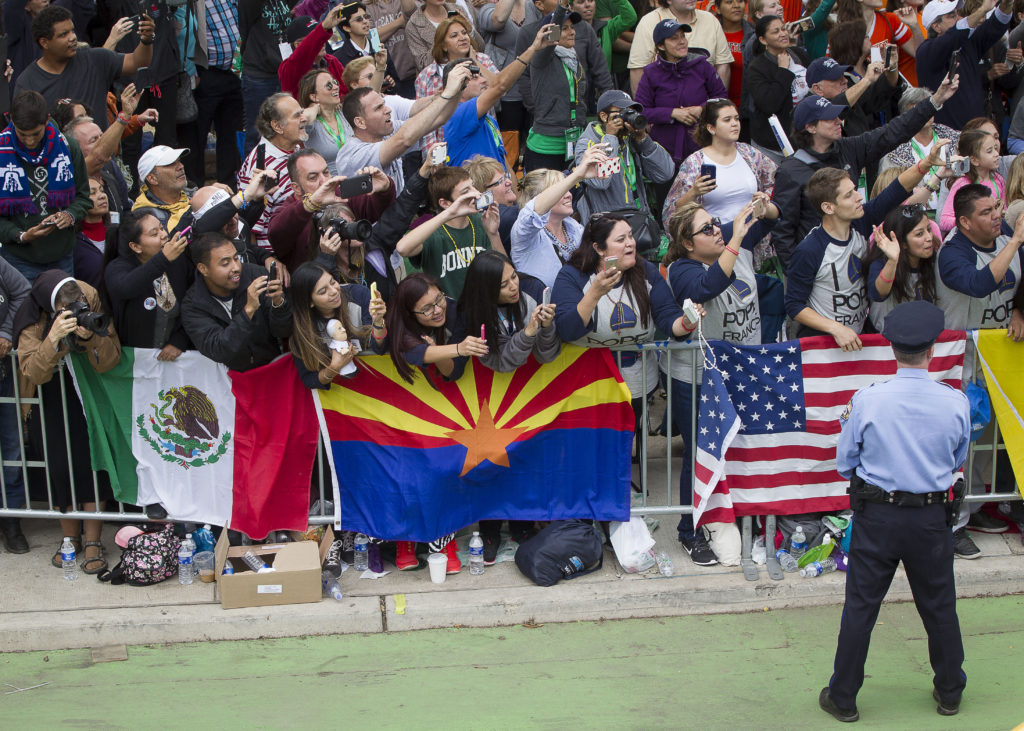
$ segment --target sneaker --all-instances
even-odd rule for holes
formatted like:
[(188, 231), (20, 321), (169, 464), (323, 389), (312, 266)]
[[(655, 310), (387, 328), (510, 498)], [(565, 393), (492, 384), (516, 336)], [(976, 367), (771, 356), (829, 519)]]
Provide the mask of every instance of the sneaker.
[(952, 716), (957, 714), (959, 710), (959, 702), (954, 703), (944, 702), (941, 698), (937, 689), (933, 689), (932, 697), (936, 702), (938, 704), (936, 710), (938, 714), (945, 716)]
[(347, 563), (351, 564), (354, 563), (354, 541), (355, 533), (351, 531), (343, 531), (341, 535), (342, 546), (341, 551), (341, 559)]
[(1024, 502), (1016, 501), (1006, 501), (999, 503), (998, 510), (1000, 514), (1017, 523), (1024, 523)]
[(342, 571), (341, 564), (341, 560), (342, 540), (335, 540), (330, 546), (327, 552), (323, 565), (323, 571), (330, 573), (333, 577), (337, 578), (341, 576)]
[(1006, 532), (1009, 526), (1006, 522), (994, 517), (983, 511), (979, 511), (970, 515), (967, 525), (971, 530), (993, 534)]
[(447, 564), (447, 569), (446, 573), (450, 575), (457, 574), (461, 571), (462, 564), (457, 554), (457, 543), (455, 540), (451, 540), (445, 547), (443, 552), (447, 555), (448, 559)]
[(485, 566), (489, 566), (495, 564), (498, 551), (501, 543), (500, 536), (492, 536), (487, 535), (482, 536), (483, 542), (483, 562)]
[(832, 699), (829, 692), (829, 687), (824, 687), (819, 694), (819, 706), (838, 720), (842, 722), (855, 722), (859, 720), (859, 713), (855, 707), (852, 709), (843, 709), (837, 706)]
[(419, 562), (415, 552), (416, 543), (412, 542), (402, 541), (396, 543), (396, 555), (395, 564), (397, 569), (401, 571), (418, 568)]
[(693, 538), (688, 540), (684, 539), (680, 539), (680, 543), (691, 559), (694, 564), (700, 566), (709, 566), (716, 565), (718, 561), (717, 557), (709, 545), (707, 537), (707, 528), (700, 527), (696, 532)]
[(977, 559), (981, 554), (980, 550), (968, 534), (967, 528), (961, 528), (953, 533), (954, 551), (955, 557), (967, 559)]

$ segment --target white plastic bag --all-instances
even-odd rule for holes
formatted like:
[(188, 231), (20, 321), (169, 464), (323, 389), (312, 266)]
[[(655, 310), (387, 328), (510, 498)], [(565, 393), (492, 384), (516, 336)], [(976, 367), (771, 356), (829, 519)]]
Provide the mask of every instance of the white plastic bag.
[(734, 522), (706, 523), (705, 526), (710, 534), (710, 544), (720, 564), (724, 566), (736, 566), (740, 564), (741, 554), (741, 539), (739, 530)]
[(625, 571), (629, 573), (637, 573), (647, 570), (656, 564), (653, 549), (655, 542), (642, 518), (634, 516), (627, 522), (611, 522), (610, 527), (610, 539), (618, 561)]

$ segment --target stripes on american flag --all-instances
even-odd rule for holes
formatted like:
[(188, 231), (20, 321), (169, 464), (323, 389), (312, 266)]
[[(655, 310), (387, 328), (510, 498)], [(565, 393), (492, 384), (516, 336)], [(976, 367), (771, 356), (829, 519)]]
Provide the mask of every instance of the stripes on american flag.
[[(705, 360), (718, 368), (705, 366), (698, 404), (694, 485), (694, 523), (731, 522), (738, 516), (836, 511), (849, 508), (848, 481), (836, 471), (835, 452), (840, 430), (839, 415), (857, 390), (888, 379), (896, 374), (896, 364), (888, 341), (880, 335), (862, 335), (863, 350), (844, 353), (830, 336), (820, 336), (760, 346), (739, 346), (713, 340)], [(964, 331), (944, 331), (938, 340), (929, 370), (934, 378), (960, 389), (966, 340)]]

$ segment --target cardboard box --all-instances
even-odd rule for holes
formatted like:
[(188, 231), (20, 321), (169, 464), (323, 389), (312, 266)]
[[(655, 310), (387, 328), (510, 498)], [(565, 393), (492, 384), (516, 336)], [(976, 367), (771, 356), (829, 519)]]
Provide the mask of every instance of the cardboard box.
[[(319, 546), (314, 541), (306, 540), (285, 543), (245, 546), (229, 546), (226, 529), (222, 532), (215, 549), (215, 570), (221, 604), (223, 609), (316, 602), (322, 600), (321, 565), (327, 551), (334, 539), (333, 531), (328, 528)], [(276, 570), (260, 574), (252, 571), (241, 558), (246, 551), (251, 551)], [(225, 576), (223, 570), (229, 561), (236, 572)], [(291, 533), (297, 539), (302, 538), (302, 533)]]

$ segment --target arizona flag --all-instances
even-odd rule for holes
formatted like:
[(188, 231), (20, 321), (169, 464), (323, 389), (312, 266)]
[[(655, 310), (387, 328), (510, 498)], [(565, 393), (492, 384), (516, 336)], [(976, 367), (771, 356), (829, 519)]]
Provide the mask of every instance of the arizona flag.
[(332, 447), (329, 454), (339, 483), (342, 528), (385, 539), (428, 542), (483, 519), (549, 520), (575, 518), (628, 521), (633, 420), (629, 393), (608, 351), (565, 346), (557, 360), (542, 366), (532, 359), (512, 373), (496, 373), (472, 359), (457, 382), (430, 383), (419, 371), (412, 385), (402, 379), (388, 356), (360, 356), (360, 369), (354, 377), (337, 379), (329, 390), (319, 392), (323, 425)]
[(1017, 481), (1018, 489), (1024, 497), (1024, 422), (1021, 412), (1024, 407), (1024, 345), (1007, 338), (1005, 329), (972, 331), (978, 350), (980, 364), (984, 371), (985, 382), (1002, 437)]
[(302, 530), (306, 528), (311, 474), (318, 436), (315, 409), (288, 356), (246, 373), (233, 372), (192, 350), (181, 354), (175, 361), (157, 361), (158, 350), (123, 347), (119, 365), (101, 375), (76, 353), (69, 360), (87, 420), (93, 469), (108, 471), (116, 500), (139, 505), (161, 503), (173, 519), (226, 526), (260, 539), (271, 530), (287, 529)]

